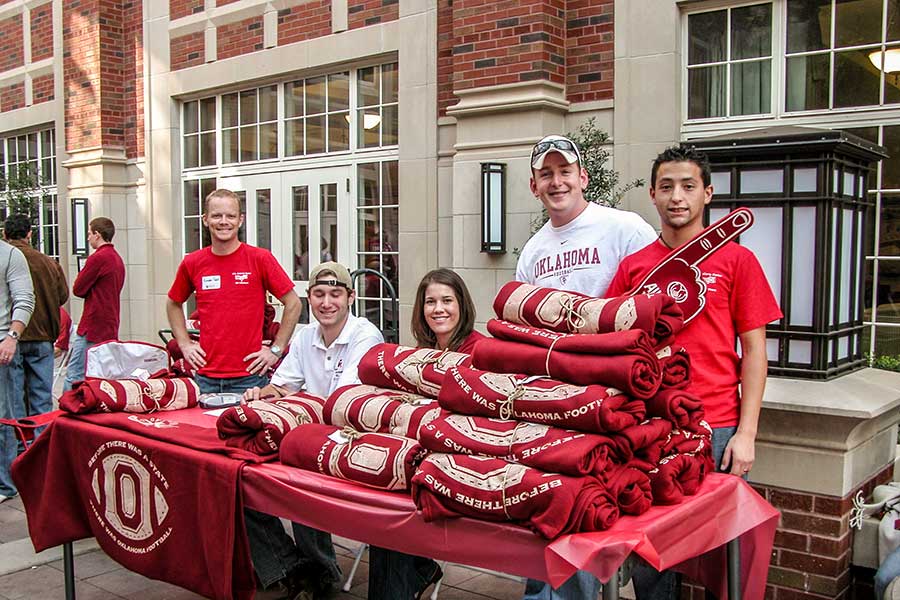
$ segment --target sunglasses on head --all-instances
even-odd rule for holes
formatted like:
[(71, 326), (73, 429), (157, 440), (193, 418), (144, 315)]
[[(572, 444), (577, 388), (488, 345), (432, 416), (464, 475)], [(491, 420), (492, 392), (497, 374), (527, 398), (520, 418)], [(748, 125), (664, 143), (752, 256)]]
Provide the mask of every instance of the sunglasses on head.
[(543, 154), (552, 148), (563, 151), (572, 152), (576, 155), (577, 161), (581, 161), (580, 153), (576, 145), (568, 139), (558, 139), (556, 140), (550, 140), (539, 142), (534, 146), (531, 158), (533, 163), (538, 156)]

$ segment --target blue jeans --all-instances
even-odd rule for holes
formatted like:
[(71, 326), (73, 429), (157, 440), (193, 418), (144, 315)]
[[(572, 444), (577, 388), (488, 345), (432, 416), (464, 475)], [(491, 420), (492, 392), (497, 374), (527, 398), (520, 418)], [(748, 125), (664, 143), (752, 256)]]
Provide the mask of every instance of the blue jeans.
[[(13, 427), (0, 425), (0, 495), (11, 497), (17, 495), (17, 490), (11, 478), (10, 471), (11, 464), (18, 454), (18, 444)], [(12, 391), (9, 366), (3, 364), (0, 368), (0, 417), (5, 419), (14, 418), (15, 414), (13, 408), (14, 395)]]
[(369, 547), (369, 580), (367, 597), (374, 600), (381, 599), (392, 599), (407, 600), (417, 597), (422, 590), (429, 585), (437, 572), (438, 566), (434, 560), (374, 546)]
[(523, 600), (596, 600), (601, 590), (601, 584), (595, 576), (586, 571), (578, 571), (558, 588), (553, 589), (550, 584), (539, 580), (527, 579)]
[[(664, 571), (660, 572), (641, 560), (635, 566), (632, 573), (632, 580), (634, 584), (636, 600), (677, 600), (680, 595), (680, 574), (673, 571)], [(712, 449), (714, 462), (716, 470), (720, 470), (725, 449), (729, 441), (736, 431), (737, 427), (728, 427), (714, 428), (712, 434)]]
[(887, 587), (896, 577), (900, 577), (900, 546), (887, 556), (879, 567), (874, 578), (874, 584), (875, 600), (882, 600)]
[(49, 341), (20, 341), (10, 366), (10, 372), (14, 395), (13, 408), (15, 418), (19, 419), (32, 415), (43, 414), (52, 411), (52, 391), (54, 360), (53, 343)]
[(86, 368), (86, 353), (89, 348), (97, 344), (97, 342), (90, 342), (85, 337), (74, 333), (70, 343), (71, 352), (63, 389), (65, 391), (71, 390), (76, 382), (84, 380)]

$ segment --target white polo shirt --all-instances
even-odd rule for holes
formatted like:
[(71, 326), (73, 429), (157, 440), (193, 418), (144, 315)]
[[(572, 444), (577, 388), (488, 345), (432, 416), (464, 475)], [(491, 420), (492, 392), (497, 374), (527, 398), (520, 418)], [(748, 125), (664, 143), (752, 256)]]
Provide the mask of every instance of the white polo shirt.
[(349, 314), (346, 322), (340, 334), (329, 347), (324, 346), (319, 323), (307, 325), (292, 340), (288, 354), (271, 378), (271, 384), (294, 391), (303, 389), (309, 393), (327, 398), (336, 388), (350, 384), (359, 383), (358, 366), (362, 357), (371, 347), (384, 341), (381, 332), (366, 319)]

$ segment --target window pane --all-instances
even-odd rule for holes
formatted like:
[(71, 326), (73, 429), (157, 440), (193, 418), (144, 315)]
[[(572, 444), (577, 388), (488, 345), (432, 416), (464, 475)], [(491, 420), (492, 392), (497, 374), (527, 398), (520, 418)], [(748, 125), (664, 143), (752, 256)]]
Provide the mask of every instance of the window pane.
[[(45, 158), (49, 156), (55, 155), (55, 151), (54, 151), (51, 132), (53, 130), (43, 130), (40, 135), (41, 135), (41, 156)], [(0, 150), (0, 154), (2, 154), (2, 150)]]
[(871, 127), (841, 127), (842, 130), (862, 138), (874, 144), (878, 144), (878, 126), (873, 126)]
[[(900, 73), (894, 72), (885, 72), (884, 77), (884, 103), (889, 104), (900, 103)], [(890, 58), (890, 53), (900, 53), (900, 48), (895, 47), (886, 49)]]
[(889, 41), (895, 41), (900, 40), (900, 1), (896, 0), (888, 0), (886, 40)]
[(306, 154), (312, 154), (325, 152), (325, 115), (306, 118)]
[(256, 98), (256, 90), (249, 90), (240, 93), (240, 122), (242, 125), (256, 123), (257, 121)]
[(243, 162), (257, 160), (257, 126), (240, 127), (240, 161)]
[(313, 114), (325, 112), (326, 108), (326, 86), (325, 77), (310, 78), (306, 80), (306, 114)]
[(701, 64), (726, 60), (727, 11), (723, 10), (718, 11), (690, 15), (688, 19), (688, 52), (689, 64)]
[(238, 162), (239, 158), (238, 150), (239, 146), (238, 139), (238, 128), (223, 131), (223, 139), (222, 143), (223, 147), (222, 152), (222, 157), (223, 163), (233, 163)]
[(328, 111), (345, 110), (349, 108), (349, 72), (328, 75)]
[(198, 117), (198, 102), (188, 102), (184, 104), (183, 115), (184, 125), (183, 123), (184, 133), (194, 133), (198, 131), (199, 122)]
[(256, 191), (257, 209), (257, 246), (271, 250), (271, 190), (267, 189), (260, 189)]
[(303, 81), (285, 83), (285, 112), (287, 118), (303, 115)]
[(882, 0), (836, 0), (835, 7), (835, 47), (844, 47), (881, 42), (882, 15)]
[[(380, 212), (378, 208), (362, 209), (358, 211), (358, 215), (359, 249), (368, 253), (375, 253), (379, 252), (381, 248), (380, 231)], [(367, 256), (365, 259), (365, 266), (369, 268), (378, 268), (370, 265), (375, 261), (377, 265), (377, 256)]]
[(18, 160), (18, 155), (17, 151), (16, 138), (7, 138), (7, 146), (8, 162), (14, 162)]
[(358, 80), (357, 84), (358, 94), (358, 105), (362, 107), (367, 106), (375, 105), (379, 103), (379, 72), (377, 67), (370, 67), (358, 70)]
[(217, 187), (217, 183), (215, 178), (209, 178), (200, 180), (200, 206), (202, 207), (206, 197), (214, 191)]
[(200, 192), (199, 188), (199, 184), (197, 180), (184, 181), (183, 191), (184, 215), (189, 216), (201, 215), (201, 200), (199, 196)]
[(394, 145), (398, 144), (398, 105), (386, 106), (382, 108), (382, 145)]
[(309, 222), (308, 205), (309, 194), (307, 186), (293, 186), (292, 191), (292, 227), (294, 254), (294, 280), (308, 280), (309, 266), (308, 243), (308, 226)]
[(895, 125), (893, 126), (884, 126), (883, 131), (883, 139), (882, 144), (886, 149), (889, 156), (882, 161), (882, 178), (881, 189), (900, 189), (900, 126)]
[(382, 103), (398, 102), (398, 63), (393, 63), (381, 66), (382, 82)]
[(738, 63), (732, 65), (732, 104), (731, 109), (732, 115), (743, 115), (765, 113), (770, 112), (771, 96), (771, 60), (765, 60), (757, 62)]
[(770, 3), (733, 9), (731, 13), (731, 60), (771, 56), (771, 20), (772, 8)]
[(184, 243), (185, 253), (190, 253), (200, 248), (202, 221), (198, 218), (189, 218), (185, 220), (184, 237)]
[(726, 103), (726, 73), (724, 64), (719, 66), (690, 69), (688, 75), (689, 82), (688, 117), (692, 119), (724, 116)]
[(363, 148), (372, 147), (377, 147), (380, 141), (379, 136), (381, 120), (380, 112), (378, 108), (358, 110), (358, 116), (359, 120), (357, 125), (358, 135), (358, 146)]
[(238, 96), (235, 92), (234, 94), (226, 94), (221, 97), (222, 107), (222, 127), (230, 127), (238, 125)]
[(304, 150), (304, 119), (296, 119), (287, 122), (285, 130), (286, 140), (285, 154), (288, 156), (302, 155)]
[(208, 166), (216, 164), (215, 143), (215, 133), (205, 133), (200, 135), (201, 155), (201, 160), (200, 164), (203, 166)]
[(382, 208), (382, 250), (385, 252), (398, 252), (397, 240), (398, 224), (398, 208)]
[(272, 86), (263, 87), (259, 89), (259, 119), (261, 122), (268, 121), (275, 121), (277, 118), (277, 86)]
[(329, 140), (328, 147), (329, 152), (348, 150), (350, 146), (349, 141), (350, 129), (347, 117), (350, 113), (344, 112), (331, 114), (328, 117), (328, 136)]
[(786, 93), (786, 106), (788, 111), (820, 109), (828, 108), (830, 59), (828, 54), (788, 57), (787, 62)]
[(36, 133), (29, 133), (27, 136), (27, 154), (28, 158), (33, 159), (38, 158), (38, 139)]
[(841, 107), (874, 105), (879, 103), (880, 85), (880, 73), (868, 59), (868, 50), (855, 50), (854, 51), (836, 52), (834, 56), (834, 107)]
[(260, 138), (259, 142), (260, 160), (277, 158), (278, 149), (277, 146), (277, 123), (271, 123), (259, 126), (259, 134)]
[(367, 205), (378, 205), (380, 200), (378, 187), (379, 181), (379, 163), (368, 163), (358, 165), (358, 182), (359, 187), (358, 194), (358, 203), (360, 206)]
[(200, 100), (200, 126), (202, 131), (211, 131), (215, 129), (216, 123), (215, 115), (216, 101), (214, 97)]
[(320, 226), (321, 240), (318, 248), (321, 261), (334, 260), (340, 260), (340, 258), (333, 255), (330, 249), (337, 247), (337, 184), (333, 183), (321, 184), (319, 189), (320, 199)]
[(383, 205), (399, 204), (398, 164), (397, 161), (387, 161), (382, 163), (382, 184), (381, 188)]
[(787, 7), (787, 50), (792, 53), (805, 51), (826, 49), (830, 47), (831, 15), (831, 0), (788, 0)]
[(198, 146), (199, 142), (198, 136), (194, 135), (184, 137), (184, 168), (188, 168), (197, 167), (199, 163), (199, 150)]

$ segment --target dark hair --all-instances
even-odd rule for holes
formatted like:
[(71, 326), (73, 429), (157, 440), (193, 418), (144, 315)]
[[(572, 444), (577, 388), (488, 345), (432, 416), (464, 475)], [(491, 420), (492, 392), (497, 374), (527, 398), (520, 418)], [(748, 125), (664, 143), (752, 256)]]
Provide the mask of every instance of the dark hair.
[(4, 223), (4, 232), (7, 239), (14, 240), (20, 240), (25, 239), (32, 228), (32, 224), (31, 220), (26, 214), (16, 213), (9, 216)]
[(241, 206), (240, 197), (234, 192), (230, 190), (222, 188), (218, 188), (207, 195), (204, 201), (204, 214), (208, 214), (209, 209), (208, 207), (211, 200), (215, 198), (228, 198), (233, 200), (237, 204), (239, 213), (243, 212)]
[(459, 321), (451, 336), (447, 349), (454, 352), (473, 331), (476, 313), (474, 304), (467, 288), (461, 277), (452, 269), (440, 268), (428, 272), (421, 281), (416, 292), (411, 322), (411, 329), (418, 347), (436, 348), (437, 340), (436, 336), (424, 319), (424, 304), (427, 287), (432, 283), (443, 284), (452, 288), (456, 297), (459, 307)]
[(115, 234), (115, 226), (112, 220), (106, 217), (96, 217), (89, 222), (89, 230), (98, 233), (105, 242), (111, 242)]
[(711, 186), (711, 169), (708, 157), (703, 153), (690, 146), (681, 145), (667, 148), (655, 158), (652, 165), (651, 174), (651, 188), (655, 188), (658, 169), (661, 164), (669, 162), (691, 162), (697, 165), (700, 169), (704, 187)]

